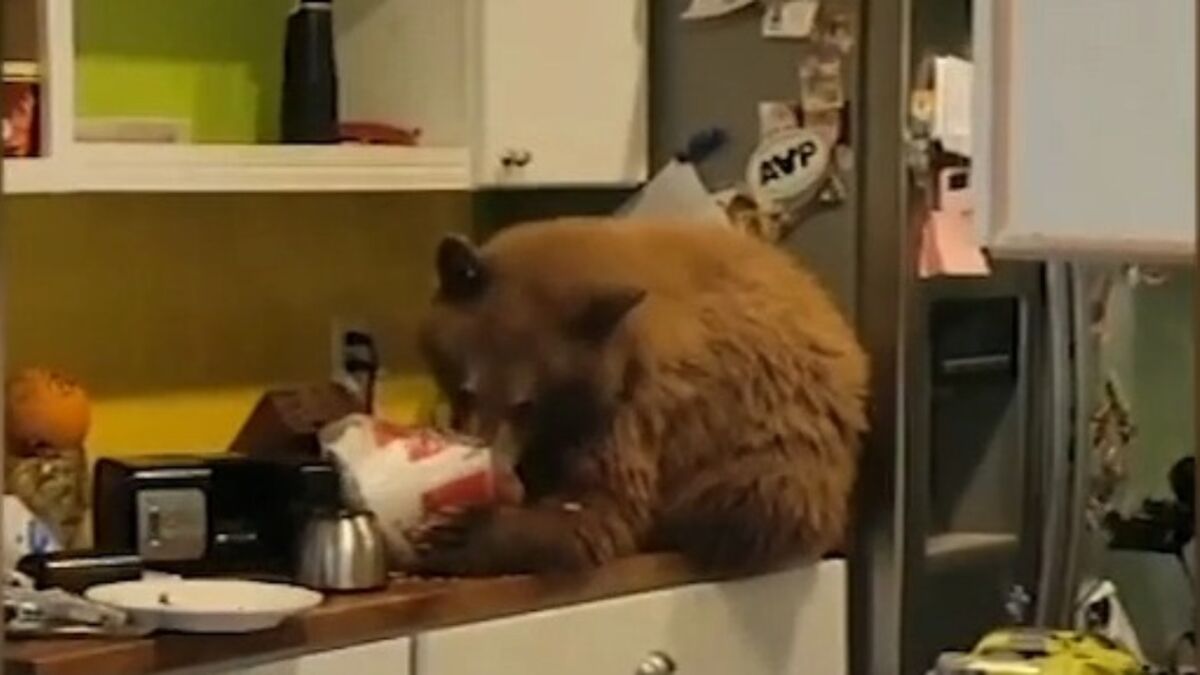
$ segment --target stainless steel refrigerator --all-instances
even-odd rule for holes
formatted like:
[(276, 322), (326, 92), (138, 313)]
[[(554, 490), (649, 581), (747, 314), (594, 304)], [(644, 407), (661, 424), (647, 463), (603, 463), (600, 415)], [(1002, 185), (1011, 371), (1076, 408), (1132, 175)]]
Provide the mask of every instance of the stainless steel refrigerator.
[(874, 434), (867, 459), (852, 588), (854, 660), (856, 673), (924, 673), (942, 650), (970, 648), (987, 630), (1012, 623), (1068, 626), (1083, 553), (1088, 452), (1081, 451), (1089, 402), (1082, 397), (1088, 347), (1080, 278), (1070, 265), (996, 261), (988, 278), (919, 280), (915, 272), (917, 236), (928, 211), (929, 150), (910, 118), (910, 95), (931, 55), (970, 56), (971, 3), (967, 0), (869, 1), (864, 8), (860, 201), (859, 324), (876, 360)]
[[(846, 67), (856, 159), (845, 204), (804, 222), (786, 244), (816, 270), (855, 317), (873, 359), (872, 434), (863, 463), (857, 534), (851, 554), (851, 662), (856, 675), (924, 674), (941, 650), (969, 648), (986, 630), (1013, 621), (1060, 624), (1070, 618), (1067, 592), (1079, 567), (1085, 463), (1073, 461), (1072, 440), (1079, 432), (1075, 348), (1084, 307), (1074, 301), (1079, 285), (1068, 266), (999, 261), (988, 278), (921, 280), (916, 275), (918, 235), (927, 202), (922, 191), (924, 164), (909, 117), (909, 95), (929, 54), (970, 54), (970, 0), (827, 0), (822, 5), (846, 8), (858, 17), (858, 43)], [(757, 12), (704, 23), (681, 22), (678, 17), (687, 1), (656, 1), (653, 25), (652, 132), (656, 160), (664, 161), (696, 130), (716, 126), (729, 132), (731, 145), (699, 168), (711, 188), (736, 180), (757, 137), (756, 102), (797, 95), (797, 64), (807, 46), (762, 38)]]

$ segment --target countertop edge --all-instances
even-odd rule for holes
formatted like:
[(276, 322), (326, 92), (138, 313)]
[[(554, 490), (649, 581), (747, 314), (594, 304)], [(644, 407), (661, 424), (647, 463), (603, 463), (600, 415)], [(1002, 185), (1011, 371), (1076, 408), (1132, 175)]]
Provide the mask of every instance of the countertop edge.
[(472, 580), (398, 580), (386, 590), (367, 594), (331, 596), (322, 606), (269, 631), (239, 635), (193, 635), (165, 634), (138, 640), (8, 640), (5, 645), (4, 672), (8, 675), (147, 675), (258, 658), (283, 657), (335, 649), (371, 641), (408, 636), (422, 632), (627, 595), (716, 580), (716, 576), (700, 574), (676, 555), (646, 555), (630, 557), (579, 576), (509, 577)]

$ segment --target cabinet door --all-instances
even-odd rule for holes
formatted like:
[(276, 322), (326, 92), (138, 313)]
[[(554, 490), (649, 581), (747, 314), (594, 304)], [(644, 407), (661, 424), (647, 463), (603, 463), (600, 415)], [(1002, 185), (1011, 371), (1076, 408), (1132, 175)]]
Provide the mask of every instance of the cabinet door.
[(974, 3), (975, 104), (972, 141), (976, 216), (994, 253), (999, 255), (1098, 254), (1190, 259), (1195, 244), (1196, 138), (1196, 2), (1105, 0), (1058, 0), (1043, 2), (980, 0)]
[[(525, 675), (632, 675), (637, 672), (688, 675), (778, 675), (785, 673), (844, 675), (847, 671), (845, 565), (838, 561), (743, 581), (700, 585), (649, 593), (434, 632), (415, 638), (415, 675), (475, 675), (479, 673), (521, 673)], [(653, 661), (654, 654), (663, 654), (667, 661)]]
[(474, 173), (480, 186), (575, 186), (635, 184), (645, 179), (647, 158), (647, 0), (473, 0), (468, 43), (473, 53), (470, 96), (474, 139)]
[(172, 675), (410, 675), (411, 640), (407, 638), (372, 642), (345, 648), (313, 653), (306, 655), (252, 663), (228, 664), (217, 667), (180, 671)]

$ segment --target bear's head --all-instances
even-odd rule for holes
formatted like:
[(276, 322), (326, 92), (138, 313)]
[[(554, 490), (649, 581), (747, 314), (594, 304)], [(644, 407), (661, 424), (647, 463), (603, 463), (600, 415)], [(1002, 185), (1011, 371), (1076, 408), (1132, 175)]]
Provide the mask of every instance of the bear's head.
[[(419, 330), (419, 348), (438, 386), (450, 405), (453, 428), (490, 443), (506, 437), (520, 452), (558, 453), (602, 433), (635, 374), (628, 324), (630, 314), (645, 299), (646, 291), (579, 272), (555, 253), (566, 253), (540, 241), (533, 230), (517, 236), (508, 247), (494, 240), (481, 248), (458, 236), (447, 236), (436, 252), (437, 290)], [(552, 264), (545, 264), (548, 255), (558, 259)]]

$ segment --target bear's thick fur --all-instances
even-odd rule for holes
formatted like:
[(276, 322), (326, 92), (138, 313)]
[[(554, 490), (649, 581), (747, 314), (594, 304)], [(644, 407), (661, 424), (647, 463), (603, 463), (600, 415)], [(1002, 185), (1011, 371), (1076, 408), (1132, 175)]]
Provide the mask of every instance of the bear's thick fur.
[(818, 282), (789, 255), (745, 235), (709, 225), (574, 219), (522, 224), (502, 232), (481, 248), (452, 236), (438, 250), (439, 289), (421, 329), (421, 348), (460, 428), (490, 439), (508, 432), (519, 450), (518, 472), (527, 490), (527, 504), (449, 516), (423, 532), (419, 545), (423, 572), (474, 575), (580, 569), (643, 550), (677, 550), (709, 569), (734, 571), (827, 553), (844, 543), (866, 416), (868, 362), (850, 326)]

